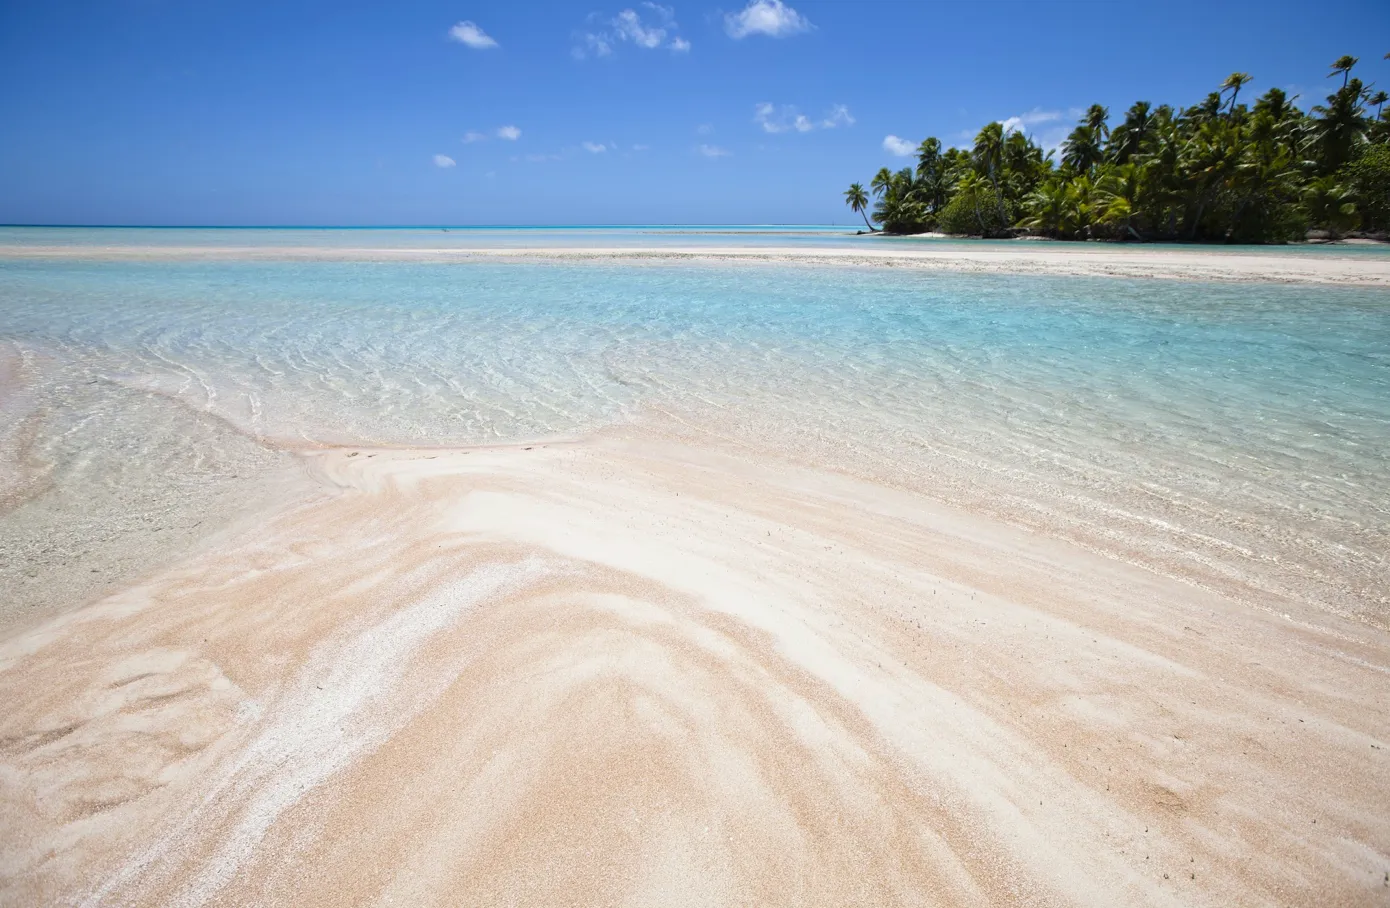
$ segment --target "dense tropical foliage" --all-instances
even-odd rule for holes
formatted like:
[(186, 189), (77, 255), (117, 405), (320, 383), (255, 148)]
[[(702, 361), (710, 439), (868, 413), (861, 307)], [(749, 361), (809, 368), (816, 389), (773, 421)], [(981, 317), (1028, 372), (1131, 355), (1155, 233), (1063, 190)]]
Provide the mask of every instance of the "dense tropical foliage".
[[(882, 169), (872, 178), (873, 219), (890, 233), (943, 232), (991, 237), (1030, 233), (1062, 239), (1167, 240), (1219, 242), (1280, 242), (1304, 238), (1312, 228), (1334, 237), (1358, 229), (1373, 233), (1390, 232), (1390, 97), (1351, 75), (1359, 61), (1347, 55), (1334, 62), (1328, 77), (1342, 81), (1324, 103), (1304, 112), (1279, 88), (1270, 89), (1249, 105), (1239, 100), (1252, 76), (1234, 72), (1200, 103), (1184, 109), (1138, 101), (1114, 124), (1106, 107), (1092, 104), (1057, 150), (1045, 152), (1030, 136), (996, 122), (985, 125), (968, 148), (947, 148), (935, 137), (919, 144), (916, 168)], [(852, 209), (862, 214), (870, 202), (857, 182), (844, 196)]]

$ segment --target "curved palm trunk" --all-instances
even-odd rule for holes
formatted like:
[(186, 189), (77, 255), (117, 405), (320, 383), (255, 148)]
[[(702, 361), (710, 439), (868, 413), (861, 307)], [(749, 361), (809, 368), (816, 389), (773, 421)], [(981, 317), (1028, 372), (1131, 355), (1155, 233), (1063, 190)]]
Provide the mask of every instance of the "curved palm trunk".
[(859, 212), (863, 218), (870, 232), (875, 232), (876, 230), (868, 220), (865, 209), (861, 208)]

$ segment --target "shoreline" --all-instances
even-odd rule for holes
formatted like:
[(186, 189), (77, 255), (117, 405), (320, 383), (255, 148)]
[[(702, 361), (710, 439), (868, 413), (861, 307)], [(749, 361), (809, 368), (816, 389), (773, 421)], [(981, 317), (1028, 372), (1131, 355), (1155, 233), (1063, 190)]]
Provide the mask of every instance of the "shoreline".
[(949, 248), (787, 247), (640, 247), (432, 248), (348, 247), (54, 246), (0, 245), (0, 260), (315, 261), (435, 263), (512, 262), (757, 265), (894, 268), (974, 274), (1048, 275), (1213, 282), (1309, 284), (1390, 288), (1390, 260), (1355, 256), (1281, 254), (1259, 246), (1260, 252), (1178, 250), (1154, 246), (1104, 246), (1089, 244), (1024, 243), (972, 249)]
[[(578, 440), (461, 448), (340, 448), (296, 454), (324, 491), (270, 513), (217, 548), (185, 557), (118, 594), (0, 641), (0, 690), (15, 707), (0, 721), (6, 901), (441, 901), (465, 887), (484, 902), (513, 895), (530, 904), (685, 899), (903, 903), (930, 891), (940, 903), (1008, 902), (1022, 885), (1044, 902), (1215, 905), (1249, 900), (1348, 903), (1378, 896), (1390, 821), (1364, 808), (1390, 798), (1390, 727), (1374, 696), (1347, 699), (1336, 692), (1386, 690), (1390, 647), (1385, 631), (1321, 614), (1316, 628), (874, 482), (631, 430)], [(1310, 750), (1329, 771), (1308, 777)]]

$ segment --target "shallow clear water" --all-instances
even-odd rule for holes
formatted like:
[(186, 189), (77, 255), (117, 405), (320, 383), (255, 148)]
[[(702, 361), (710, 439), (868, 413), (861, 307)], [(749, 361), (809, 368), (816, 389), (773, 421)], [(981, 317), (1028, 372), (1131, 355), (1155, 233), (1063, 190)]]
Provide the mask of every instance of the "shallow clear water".
[[(29, 414), (23, 456), (71, 488), (120, 486), (150, 500), (259, 468), (244, 436), (279, 442), (463, 443), (577, 434), (632, 420), (689, 423), (748, 446), (766, 447), (895, 483), (1270, 607), (1292, 599), (1385, 624), (1390, 514), (1390, 294), (1377, 290), (1024, 276), (967, 276), (858, 269), (573, 264), (0, 260), (0, 352), (23, 364), (24, 388), (0, 407)], [(197, 415), (197, 431), (169, 427)]]

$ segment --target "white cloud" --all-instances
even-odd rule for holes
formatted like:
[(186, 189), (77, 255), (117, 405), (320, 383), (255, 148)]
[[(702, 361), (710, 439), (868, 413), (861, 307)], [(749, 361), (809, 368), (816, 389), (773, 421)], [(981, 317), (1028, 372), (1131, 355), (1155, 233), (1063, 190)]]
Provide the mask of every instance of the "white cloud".
[(725, 18), (726, 31), (733, 39), (740, 39), (755, 34), (763, 34), (772, 37), (783, 37), (810, 30), (813, 26), (806, 18), (780, 0), (750, 0), (748, 6), (739, 13), (727, 14)]
[(1002, 125), (1005, 133), (1010, 132), (1034, 125), (1056, 121), (1061, 119), (1062, 115), (1061, 111), (1046, 111), (1039, 108), (1035, 108), (1028, 112), (999, 121)]
[(710, 135), (715, 131), (715, 127), (711, 124), (707, 123), (703, 123), (698, 126), (696, 130), (697, 134), (702, 135)]
[(659, 47), (666, 38), (666, 30), (658, 26), (647, 27), (643, 24), (639, 15), (631, 8), (620, 12), (613, 21), (613, 26), (620, 38), (630, 41), (640, 47), (650, 49)]
[(581, 36), (585, 46), (575, 46), (571, 52), (575, 59), (584, 60), (590, 54), (597, 57), (608, 56), (613, 51), (609, 36), (602, 34), (586, 33)]
[(471, 130), (466, 133), (461, 140), (463, 144), (469, 144), (486, 141), (495, 136), (500, 139), (510, 141), (517, 141), (521, 135), (521, 130), (513, 125), (504, 125), (491, 132), (483, 132)]
[(882, 145), (884, 149), (895, 156), (904, 157), (914, 154), (917, 144), (893, 135), (889, 135), (884, 138)]
[(436, 167), (443, 168), (450, 168), (454, 167), (456, 163), (454, 159), (446, 155), (436, 153), (433, 157), (433, 161)]
[(495, 48), (499, 46), (497, 41), (488, 35), (477, 25), (470, 21), (461, 21), (451, 28), (449, 34), (451, 39), (474, 49), (486, 49)]
[(855, 120), (848, 110), (847, 106), (841, 104), (833, 107), (825, 119), (821, 121), (821, 128), (835, 128), (839, 126), (849, 126), (854, 124)]
[(695, 149), (698, 154), (708, 158), (716, 158), (730, 156), (730, 152), (720, 147), (706, 144), (701, 144)]
[(584, 141), (580, 146), (586, 151), (593, 154), (605, 153), (608, 149), (604, 143), (597, 143), (590, 141)]
[(643, 152), (649, 150), (650, 146), (645, 144), (636, 144), (632, 146), (632, 151), (637, 152)]
[(599, 28), (579, 33), (579, 42), (570, 52), (576, 60), (609, 56), (618, 44), (628, 42), (641, 49), (650, 50), (664, 47), (675, 53), (690, 52), (691, 43), (677, 34), (678, 28), (673, 8), (645, 1), (641, 6), (645, 12), (630, 8), (622, 10), (613, 18), (606, 20), (596, 14), (588, 19), (591, 28), (597, 24)]
[(846, 105), (837, 105), (831, 108), (825, 117), (817, 122), (799, 112), (794, 106), (784, 105), (779, 107), (769, 102), (764, 102), (755, 106), (754, 120), (765, 132), (773, 134), (793, 131), (803, 133), (819, 129), (828, 129), (851, 125), (855, 122)]

